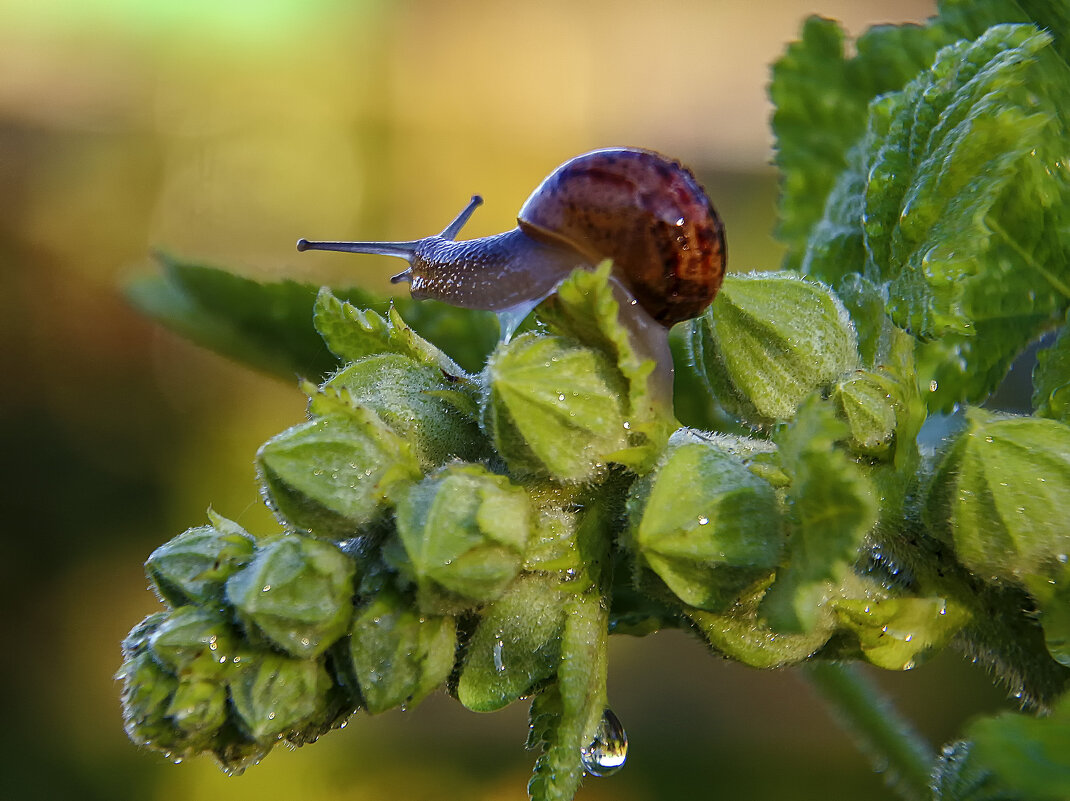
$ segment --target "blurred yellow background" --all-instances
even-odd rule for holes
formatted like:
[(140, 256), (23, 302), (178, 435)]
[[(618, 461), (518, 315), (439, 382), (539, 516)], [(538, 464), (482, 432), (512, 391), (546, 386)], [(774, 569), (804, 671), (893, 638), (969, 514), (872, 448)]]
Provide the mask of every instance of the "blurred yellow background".
[[(439, 231), (474, 191), (488, 200), (465, 230), (470, 237), (507, 229), (528, 192), (559, 162), (595, 146), (630, 144), (662, 150), (692, 166), (726, 220), (732, 269), (774, 268), (781, 252), (772, 240), (776, 179), (770, 165), (768, 66), (811, 11), (838, 18), (856, 35), (871, 23), (923, 20), (935, 4), (813, 0), (542, 3), (302, 0), (146, 2), (142, 0), (0, 0), (0, 375), (0, 445), (8, 463), (0, 482), (5, 524), (0, 553), (5, 652), (1, 670), (7, 716), (0, 739), (0, 799), (185, 799), (522, 799), (533, 755), (523, 750), (527, 712), (519, 705), (492, 716), (475, 716), (441, 695), (413, 711), (356, 719), (311, 748), (279, 750), (241, 778), (226, 778), (207, 759), (177, 766), (129, 744), (122, 732), (114, 674), (121, 636), (156, 605), (140, 566), (152, 548), (203, 519), (207, 505), (255, 530), (272, 526), (257, 496), (252, 460), (259, 443), (304, 417), (304, 398), (295, 386), (263, 377), (188, 344), (138, 316), (122, 299), (122, 283), (153, 268), (147, 256), (154, 247), (254, 276), (362, 286), (386, 294), (394, 265), (379, 259), (295, 253), (296, 238), (411, 238)], [(631, 737), (632, 756), (620, 777), (586, 782), (580, 801), (725, 797), (734, 799), (892, 797), (793, 672), (757, 673), (716, 660), (683, 633), (664, 633), (643, 640), (613, 639), (610, 696)], [(950, 738), (967, 715), (999, 703), (980, 672), (943, 657), (909, 675), (881, 676), (935, 744)]]

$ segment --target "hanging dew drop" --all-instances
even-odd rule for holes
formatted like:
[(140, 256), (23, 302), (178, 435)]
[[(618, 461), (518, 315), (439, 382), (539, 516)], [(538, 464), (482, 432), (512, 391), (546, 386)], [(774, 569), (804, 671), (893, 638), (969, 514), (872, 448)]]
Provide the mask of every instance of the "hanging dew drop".
[(624, 766), (627, 755), (627, 735), (621, 723), (614, 713), (606, 708), (594, 739), (586, 748), (581, 749), (581, 758), (582, 766), (586, 773), (598, 777), (610, 776)]

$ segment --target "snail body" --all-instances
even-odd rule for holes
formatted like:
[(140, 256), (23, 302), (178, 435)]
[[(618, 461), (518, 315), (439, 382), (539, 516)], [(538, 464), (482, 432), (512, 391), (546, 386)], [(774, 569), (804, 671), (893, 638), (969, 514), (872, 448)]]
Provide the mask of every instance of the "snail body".
[(613, 261), (613, 277), (635, 301), (645, 315), (665, 328), (700, 314), (711, 303), (723, 279), (725, 259), (724, 226), (702, 188), (683, 165), (651, 151), (628, 147), (592, 151), (565, 162), (544, 179), (520, 209), (517, 228), (489, 237), (457, 241), (456, 236), (483, 199), (477, 195), (439, 235), (403, 242), (297, 242), (298, 251), (314, 249), (396, 256), (408, 260), (410, 268), (392, 278), (392, 282), (410, 281), (413, 298), (434, 298), (456, 306), (502, 312), (531, 308), (546, 296), (575, 268), (589, 268), (608, 258)]

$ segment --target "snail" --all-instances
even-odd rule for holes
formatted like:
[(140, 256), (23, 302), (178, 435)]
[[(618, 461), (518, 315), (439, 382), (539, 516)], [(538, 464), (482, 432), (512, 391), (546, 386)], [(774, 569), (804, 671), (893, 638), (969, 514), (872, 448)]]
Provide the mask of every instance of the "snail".
[(537, 303), (552, 294), (558, 284), (576, 268), (590, 268), (610, 258), (623, 312), (621, 317), (644, 352), (671, 367), (666, 332), (674, 323), (697, 316), (711, 303), (723, 280), (726, 250), (723, 224), (700, 185), (686, 167), (653, 151), (630, 147), (595, 150), (564, 162), (542, 181), (519, 210), (517, 228), (497, 235), (457, 242), (456, 236), (482, 201), (477, 195), (439, 235), (401, 242), (297, 242), (298, 251), (314, 249), (395, 256), (408, 260), (409, 268), (391, 278), (393, 283), (409, 282), (413, 298), (434, 298), (455, 306), (499, 312), (504, 338)]

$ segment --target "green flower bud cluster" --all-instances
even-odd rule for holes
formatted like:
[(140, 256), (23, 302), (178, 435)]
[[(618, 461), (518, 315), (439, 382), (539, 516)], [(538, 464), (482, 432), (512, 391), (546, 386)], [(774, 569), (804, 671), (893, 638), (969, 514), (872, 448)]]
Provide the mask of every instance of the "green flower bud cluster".
[[(131, 739), (177, 758), (210, 752), (232, 773), (263, 757), (276, 742), (308, 743), (360, 710), (373, 714), (414, 705), (440, 687), (473, 711), (490, 711), (532, 697), (532, 747), (540, 750), (530, 791), (536, 800), (570, 799), (584, 774), (601, 775), (619, 767), (627, 740), (606, 702), (606, 641), (609, 631), (648, 632), (667, 625), (693, 628), (716, 652), (755, 667), (775, 667), (814, 658), (861, 659), (886, 669), (910, 669), (969, 627), (984, 613), (955, 568), (1023, 586), (1037, 600), (1051, 655), (1070, 662), (1066, 537), (1016, 488), (992, 489), (1025, 469), (1013, 443), (1027, 435), (1029, 454), (1045, 453), (1046, 507), (1062, 510), (1070, 481), (1063, 423), (1006, 419), (970, 412), (970, 429), (945, 454), (928, 497), (928, 528), (909, 543), (898, 526), (917, 504), (918, 434), (925, 411), (914, 378), (914, 338), (886, 323), (860, 356), (853, 321), (831, 289), (789, 274), (730, 276), (715, 303), (687, 332), (696, 373), (750, 435), (681, 429), (664, 396), (666, 369), (623, 323), (608, 266), (573, 274), (539, 311), (541, 327), (500, 343), (479, 375), (468, 375), (391, 311), (387, 317), (340, 302), (324, 290), (316, 302), (316, 328), (345, 365), (319, 385), (306, 384), (309, 419), (265, 442), (256, 458), (263, 494), (287, 533), (256, 539), (220, 516), (173, 539), (148, 558), (147, 573), (168, 610), (145, 619), (123, 643), (124, 712)], [(937, 574), (898, 568), (882, 550), (902, 558), (944, 542), (962, 563)]]
[(169, 609), (146, 618), (123, 642), (123, 709), (127, 732), (135, 742), (163, 751), (176, 760), (200, 752), (213, 753), (227, 772), (241, 772), (249, 763), (260, 760), (280, 738), (299, 744), (310, 741), (340, 722), (359, 702), (359, 696), (339, 693), (326, 651), (350, 632), (356, 562), (333, 544), (294, 533), (256, 541), (230, 521), (213, 514), (213, 525), (190, 530), (156, 550), (148, 560), (148, 575)]

